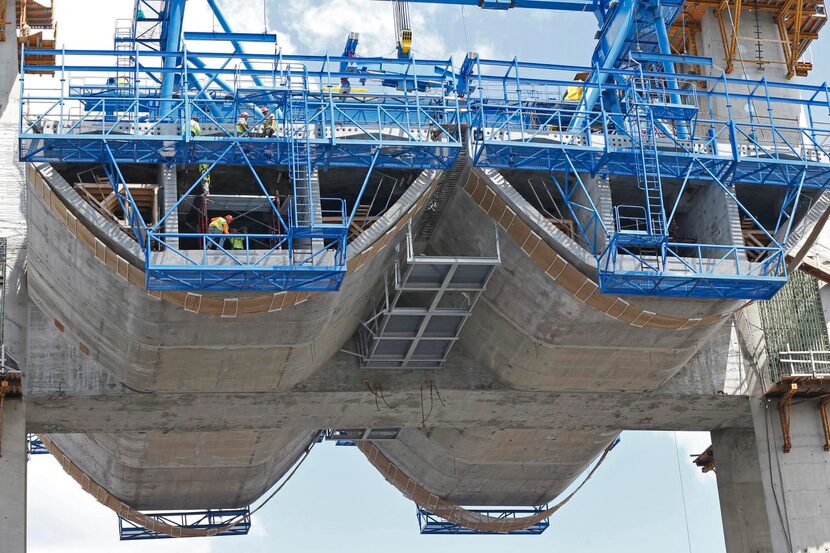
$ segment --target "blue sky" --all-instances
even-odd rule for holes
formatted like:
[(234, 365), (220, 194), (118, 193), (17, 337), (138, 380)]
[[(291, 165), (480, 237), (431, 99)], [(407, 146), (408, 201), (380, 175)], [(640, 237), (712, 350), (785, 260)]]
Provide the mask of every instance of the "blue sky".
[[(329, 443), (320, 444), (287, 487), (255, 517), (251, 533), (247, 537), (118, 543), (116, 516), (79, 489), (50, 456), (38, 456), (29, 461), (28, 548), (33, 553), (161, 552), (218, 553), (241, 551), (374, 552), (488, 553), (520, 549), (525, 552), (570, 553), (605, 551), (647, 553), (688, 551), (686, 517), (690, 531), (692, 552), (725, 552), (714, 473), (704, 475), (689, 462), (689, 455), (703, 450), (710, 443), (707, 433), (678, 433), (679, 450), (673, 433), (626, 432), (618, 446), (587, 486), (552, 519), (550, 529), (541, 537), (472, 536), (466, 537), (418, 536), (414, 506), (381, 478), (356, 448), (336, 447)], [(412, 5), (416, 56), (453, 57), (457, 65), (469, 49), (480, 52), (481, 56), (581, 64), (589, 63), (596, 23), (591, 15), (534, 11), (488, 12), (470, 8)], [(395, 45), (390, 4), (365, 0), (292, 1), (268, 0), (268, 30), (277, 33), (285, 52), (339, 53), (348, 31), (361, 32), (361, 55), (389, 54)], [(115, 19), (129, 17), (133, 0), (62, 0), (59, 4), (60, 42), (72, 48), (110, 48)], [(265, 27), (260, 0), (223, 0), (236, 31), (261, 32)], [(187, 29), (209, 30), (214, 23), (203, 0), (190, 0), (186, 20)], [(818, 59), (810, 80), (819, 83), (830, 73), (830, 61)], [(829, 44), (826, 35), (812, 50), (819, 52)]]
[[(294, 477), (278, 495), (255, 516), (249, 536), (141, 542), (117, 542), (117, 517), (80, 489), (50, 456), (34, 456), (29, 464), (29, 551), (33, 553), (84, 553), (111, 552), (251, 553), (279, 551), (311, 553), (346, 552), (375, 553), (414, 553), (428, 550), (432, 553), (494, 553), (520, 549), (525, 553), (574, 553), (608, 551), (619, 553), (658, 553), (688, 551), (685, 519), (687, 515), (693, 553), (716, 553), (725, 552), (718, 504), (715, 474), (703, 474), (690, 461), (690, 454), (699, 452), (709, 444), (708, 433), (678, 433), (678, 450), (671, 432), (627, 432), (600, 469), (575, 498), (552, 518), (550, 528), (542, 536), (420, 536), (418, 530), (414, 505), (391, 487), (354, 447), (335, 447), (331, 442), (318, 445)], [(685, 504), (680, 489), (681, 474), (685, 493)]]

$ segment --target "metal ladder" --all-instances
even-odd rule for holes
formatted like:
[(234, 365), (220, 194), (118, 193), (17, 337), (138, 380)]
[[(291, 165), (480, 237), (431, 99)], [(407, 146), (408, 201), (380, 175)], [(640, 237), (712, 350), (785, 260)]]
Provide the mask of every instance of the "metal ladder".
[(667, 236), (660, 170), (655, 131), (654, 117), (648, 105), (635, 100), (636, 103), (632, 106), (633, 116), (633, 133), (638, 143), (640, 162), (637, 167), (638, 188), (644, 191), (646, 216), (646, 233), (653, 236)]
[(294, 225), (301, 228), (311, 228), (320, 223), (319, 204), (319, 182), (316, 178), (312, 178), (310, 136), (310, 129), (306, 122), (307, 106), (307, 97), (305, 91), (298, 94), (291, 93), (288, 100), (286, 117), (289, 139), (289, 167), (293, 190), (294, 204)]

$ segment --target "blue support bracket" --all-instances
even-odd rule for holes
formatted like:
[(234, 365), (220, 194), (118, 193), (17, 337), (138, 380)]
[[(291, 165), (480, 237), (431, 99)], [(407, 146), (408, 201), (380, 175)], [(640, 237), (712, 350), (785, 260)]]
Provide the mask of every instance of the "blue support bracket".
[[(421, 535), (541, 535), (550, 525), (549, 519), (543, 519), (527, 529), (517, 531), (502, 533), (491, 531), (481, 531), (469, 529), (448, 521), (437, 515), (431, 513), (420, 506), (416, 506), (416, 514)], [(469, 511), (493, 518), (515, 518), (533, 516), (547, 509), (547, 505), (537, 507), (510, 509), (487, 508), (483, 509), (468, 509)]]
[[(161, 512), (152, 512), (144, 513), (147, 517), (172, 526), (185, 529), (202, 530), (208, 530), (220, 528), (234, 521), (239, 520), (236, 524), (226, 531), (216, 535), (219, 536), (232, 536), (247, 535), (251, 526), (250, 507), (236, 509), (223, 509)], [(173, 536), (156, 532), (146, 528), (119, 516), (119, 540), (125, 541), (150, 540), (172, 538)]]

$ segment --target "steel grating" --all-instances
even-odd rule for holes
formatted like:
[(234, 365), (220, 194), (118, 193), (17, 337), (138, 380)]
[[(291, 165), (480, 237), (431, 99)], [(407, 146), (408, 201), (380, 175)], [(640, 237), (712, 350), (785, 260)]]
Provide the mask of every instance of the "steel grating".
[(358, 338), (362, 368), (381, 369), (437, 369), (441, 367), (496, 267), (501, 263), (497, 234), (494, 256), (427, 256), (414, 254), (411, 226), (407, 234), (406, 257), (395, 262), (392, 272), (385, 275), (383, 294), (376, 306), (373, 315), (363, 323)]

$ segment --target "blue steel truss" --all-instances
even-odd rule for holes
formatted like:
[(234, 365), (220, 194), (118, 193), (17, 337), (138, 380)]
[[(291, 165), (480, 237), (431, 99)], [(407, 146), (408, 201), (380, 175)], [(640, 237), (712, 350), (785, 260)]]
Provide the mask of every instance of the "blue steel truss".
[[(222, 527), (233, 521), (239, 520), (239, 522), (226, 531), (216, 535), (221, 536), (230, 536), (247, 535), (251, 526), (250, 507), (238, 509), (223, 509), (192, 511), (158, 512), (143, 513), (147, 516), (172, 526), (188, 529), (210, 530)], [(119, 516), (119, 537), (121, 541), (129, 541), (173, 538), (173, 536), (162, 534), (146, 528)]]
[[(426, 510), (420, 506), (416, 506), (416, 514), (421, 535), (541, 535), (550, 525), (549, 519), (543, 519), (527, 529), (510, 532), (501, 532), (472, 530), (446, 520)], [(480, 509), (468, 509), (472, 512), (495, 518), (515, 518), (535, 515), (547, 509), (547, 505), (538, 507), (511, 509), (498, 509), (494, 508)]]
[[(523, 169), (547, 172), (573, 218), (581, 240), (597, 260), (600, 289), (603, 293), (736, 298), (769, 298), (787, 281), (783, 247), (803, 193), (823, 190), (830, 186), (830, 97), (827, 87), (675, 74), (633, 60), (634, 69), (592, 70), (610, 75), (596, 83), (574, 81), (572, 75), (579, 67), (476, 59), (467, 81), (477, 92), (469, 99), (474, 165), (502, 169)], [(725, 201), (733, 203), (739, 214), (767, 236), (768, 248), (749, 248), (742, 244), (672, 243), (669, 229), (690, 182), (721, 188)], [(641, 203), (615, 206), (610, 228), (589, 192), (585, 180), (595, 177), (632, 177), (641, 193)], [(735, 184), (778, 186), (785, 195), (776, 218), (765, 224), (736, 195)], [(583, 102), (566, 100), (568, 89), (581, 88), (584, 97), (594, 88), (598, 102), (589, 111)], [(675, 198), (669, 201), (663, 187), (668, 180), (680, 188)], [(669, 65), (665, 60), (686, 61), (680, 56), (658, 56), (661, 66)]]
[[(134, 236), (145, 253), (146, 286), (153, 290), (257, 291), (266, 290), (333, 291), (339, 289), (345, 269), (347, 230), (352, 217), (342, 200), (320, 198), (312, 177), (317, 167), (361, 167), (369, 170), (361, 195), (374, 167), (403, 169), (450, 168), (461, 147), (460, 102), (449, 94), (453, 77), (451, 60), (361, 58), (357, 65), (354, 57), (300, 56), (171, 52), (136, 49), (132, 51), (59, 51), (61, 87), (58, 91), (31, 90), (25, 86), (26, 56), (24, 52), (21, 85), (26, 113), (20, 120), (20, 154), (23, 161), (102, 163)], [(165, 232), (162, 226), (183, 200), (202, 184), (207, 192), (211, 173), (218, 164), (245, 166), (253, 175), (278, 225), (271, 234), (233, 235), (244, 243), (242, 252), (230, 251), (217, 235)], [(152, 229), (144, 221), (119, 168), (124, 164), (198, 164), (201, 176)], [(257, 167), (286, 167), (294, 188), (286, 219), (257, 175)], [(339, 88), (348, 77), (360, 84), (360, 92), (344, 93)], [(246, 127), (237, 125), (243, 112), (250, 113)], [(194, 117), (199, 121), (200, 133), (192, 132), (190, 121)], [(171, 79), (175, 85), (169, 95), (164, 87)], [(269, 122), (264, 107), (276, 116)]]
[[(181, 33), (186, 0), (137, 0), (131, 23), (118, 28), (113, 51), (42, 50), (29, 56), (54, 55), (54, 67), (30, 64), (22, 53), (20, 155), (23, 161), (101, 163), (105, 168), (137, 241), (146, 252), (147, 286), (153, 289), (214, 290), (337, 290), (345, 270), (346, 229), (353, 215), (343, 211), (338, 223), (321, 225), (313, 171), (319, 167), (448, 169), (462, 146), (462, 128), (469, 128), (473, 163), (480, 167), (522, 169), (547, 172), (578, 228), (579, 238), (597, 261), (600, 290), (605, 293), (750, 298), (770, 297), (786, 279), (782, 250), (803, 196), (830, 186), (830, 157), (828, 153), (830, 98), (828, 87), (713, 77), (709, 58), (671, 55), (667, 29), (682, 8), (681, 0), (494, 0), (476, 4), (488, 9), (531, 8), (591, 12), (599, 22), (598, 40), (590, 67), (467, 58), (457, 73), (451, 61), (356, 57), (357, 35), (351, 36), (341, 57), (246, 53), (242, 43), (276, 41), (275, 35), (233, 33), (215, 0), (208, 0), (223, 33)], [(280, 224), (270, 235), (244, 235), (245, 255), (229, 251), (215, 238), (161, 231), (161, 223), (150, 229), (142, 220), (118, 167), (125, 163), (199, 165), (205, 185), (218, 163), (249, 167)], [(672, 241), (671, 226), (685, 191), (702, 183), (716, 187), (769, 240), (768, 248)], [(586, 178), (629, 177), (637, 183), (641, 201), (617, 206), (609, 218), (603, 216), (589, 193)], [(781, 186), (784, 198), (775, 222), (764, 221), (739, 201), (735, 184)], [(283, 219), (255, 172), (262, 166), (286, 167), (293, 186), (290, 217)], [(23, 78), (29, 69), (60, 74), (60, 91), (28, 89)], [(189, 51), (183, 40), (198, 45), (206, 41), (230, 43), (233, 52)], [(678, 74), (680, 64), (705, 66), (701, 74)], [(265, 106), (276, 116), (273, 132), (266, 132)], [(236, 125), (242, 111), (253, 114), (243, 129)], [(681, 188), (674, 198), (667, 198), (665, 182)], [(200, 120), (201, 133), (190, 132), (190, 118)], [(421, 0), (466, 5), (473, 0)]]

